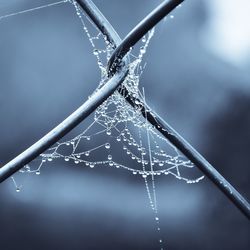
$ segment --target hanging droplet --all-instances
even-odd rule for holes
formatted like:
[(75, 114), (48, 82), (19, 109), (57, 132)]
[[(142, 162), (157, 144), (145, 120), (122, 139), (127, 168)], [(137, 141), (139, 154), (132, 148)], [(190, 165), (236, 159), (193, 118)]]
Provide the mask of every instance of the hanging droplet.
[(36, 173), (36, 175), (40, 175), (40, 170), (37, 170)]
[(108, 155), (108, 160), (112, 160), (112, 155)]
[(91, 167), (89, 168), (94, 168), (94, 164), (91, 163), (89, 166)]
[(54, 160), (52, 158), (48, 158), (48, 161), (52, 162), (50, 161)]
[(93, 52), (93, 54), (97, 56), (99, 52), (97, 49), (94, 49)]
[(106, 149), (110, 149), (110, 143), (106, 143), (105, 146)]
[(146, 50), (144, 46), (140, 48), (140, 53), (143, 54), (147, 51)]
[(146, 42), (146, 38), (147, 37), (143, 36), (142, 41), (144, 44)]
[(109, 135), (111, 135), (111, 131), (109, 130), (107, 130), (106, 134)]
[(20, 188), (17, 187), (16, 190), (16, 192), (20, 192)]
[(89, 140), (91, 139), (90, 136), (87, 136), (86, 139)]
[(159, 218), (157, 217), (154, 218), (156, 219), (154, 220), (159, 221)]
[(77, 160), (74, 161), (76, 165), (77, 164), (80, 162)]
[(174, 17), (174, 15), (170, 15), (170, 18), (173, 19)]
[(90, 152), (88, 151), (87, 150), (84, 154), (86, 155), (84, 156), (89, 156)]
[(141, 104), (140, 101), (139, 102), (136, 98), (135, 101), (136, 106), (137, 105)]
[(69, 158), (67, 157), (64, 158), (65, 161), (69, 161)]

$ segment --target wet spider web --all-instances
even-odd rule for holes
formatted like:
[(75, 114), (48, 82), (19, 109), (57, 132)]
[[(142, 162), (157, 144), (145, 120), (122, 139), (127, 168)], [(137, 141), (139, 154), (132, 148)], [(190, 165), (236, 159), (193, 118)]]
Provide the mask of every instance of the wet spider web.
[[(158, 231), (160, 232), (160, 223), (158, 213), (156, 191), (156, 180), (159, 175), (169, 175), (174, 177), (187, 183), (196, 183), (203, 179), (205, 176), (194, 177), (189, 175), (189, 171), (194, 167), (193, 163), (181, 154), (176, 147), (163, 137), (159, 133), (141, 114), (142, 103), (137, 102), (135, 108), (128, 104), (123, 95), (116, 91), (101, 105), (96, 109), (92, 123), (83, 131), (75, 137), (65, 141), (61, 140), (43, 153), (36, 159), (21, 169), (18, 173), (25, 173), (30, 174), (34, 173), (38, 175), (42, 172), (42, 168), (50, 162), (60, 159), (90, 168), (109, 167), (126, 171), (143, 179), (144, 181), (150, 206), (154, 213)], [(84, 33), (90, 42), (93, 50), (93, 54), (96, 58), (101, 77), (97, 90), (103, 86), (108, 80), (107, 67), (106, 67), (114, 49), (114, 45), (110, 43), (106, 37), (96, 30), (94, 26), (81, 10), (77, 3), (73, 0), (65, 0), (10, 14), (0, 16), (0, 20), (6, 18), (62, 4), (70, 4), (72, 5), (79, 20)], [(156, 30), (153, 29), (141, 39), (137, 55), (130, 53), (128, 59), (129, 72), (123, 83), (122, 87), (125, 87), (132, 96), (136, 98), (140, 97), (146, 107), (145, 91), (139, 88), (139, 81), (145, 67), (143, 64), (143, 57)], [(18, 193), (22, 187), (17, 183), (14, 177), (11, 177)], [(163, 249), (162, 240), (160, 236), (159, 242), (162, 250)], [(171, 14), (170, 18), (174, 18)]]

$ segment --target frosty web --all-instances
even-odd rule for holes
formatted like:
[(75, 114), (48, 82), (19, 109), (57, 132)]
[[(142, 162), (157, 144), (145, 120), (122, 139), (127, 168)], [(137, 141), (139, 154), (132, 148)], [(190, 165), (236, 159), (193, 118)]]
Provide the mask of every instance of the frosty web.
[[(138, 55), (129, 54), (129, 71), (119, 92), (117, 91), (98, 107), (94, 115), (93, 121), (87, 128), (74, 138), (66, 141), (61, 141), (43, 153), (35, 160), (20, 170), (19, 173), (34, 173), (39, 175), (43, 167), (49, 162), (60, 159), (64, 159), (67, 162), (92, 168), (106, 166), (124, 170), (138, 176), (144, 180), (148, 198), (152, 209), (155, 215), (155, 220), (157, 224), (157, 230), (160, 231), (155, 182), (158, 175), (170, 175), (180, 180), (190, 183), (198, 183), (204, 176), (193, 178), (186, 176), (187, 172), (194, 167), (193, 163), (184, 157), (168, 140), (161, 136), (157, 130), (141, 114), (142, 104), (146, 105), (145, 93), (140, 91), (139, 84), (140, 77), (143, 71), (142, 60), (150, 41), (154, 34), (154, 28), (141, 39), (141, 45)], [(97, 89), (103, 86), (108, 80), (107, 64), (114, 50), (114, 45), (109, 42), (105, 36), (95, 29), (74, 0), (66, 0), (10, 14), (0, 17), (1, 19), (65, 3), (70, 3), (74, 8), (76, 14), (79, 18), (83, 30), (91, 44), (101, 74), (101, 78)], [(143, 103), (137, 102), (135, 109), (125, 100), (122, 88), (126, 88), (133, 97), (140, 97)], [(18, 193), (21, 187), (17, 185), (16, 180), (12, 178)], [(161, 238), (158, 242), (162, 243)]]

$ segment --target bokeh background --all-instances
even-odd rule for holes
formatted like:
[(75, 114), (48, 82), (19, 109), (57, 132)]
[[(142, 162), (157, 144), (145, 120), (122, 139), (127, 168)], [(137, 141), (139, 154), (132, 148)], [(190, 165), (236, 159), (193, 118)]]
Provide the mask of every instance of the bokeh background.
[[(248, 199), (250, 198), (250, 42), (249, 16), (250, 5), (248, 0), (204, 0), (200, 1), (188, 0), (175, 12), (173, 19), (167, 18), (159, 24), (145, 59), (147, 66), (141, 78), (141, 87), (144, 87), (148, 103), (197, 149)], [(0, 245), (2, 250), (35, 250), (126, 249), (159, 249), (158, 240), (153, 214), (149, 206), (143, 180), (124, 171), (108, 168), (89, 169), (85, 167), (75, 167), (74, 164), (55, 161), (43, 169), (41, 175), (18, 175), (16, 179), (22, 186), (21, 192), (17, 193), (12, 181), (8, 180), (0, 185)], [(96, 87), (100, 76), (89, 42), (71, 5), (66, 3), (60, 5), (0, 20), (0, 162), (2, 166), (37, 140), (62, 120), (81, 104)], [(167, 249), (193, 249), (222, 250), (232, 249), (245, 250), (250, 249), (250, 229), (249, 222), (210, 181), (206, 179), (198, 184), (190, 185), (177, 180), (170, 176), (157, 178), (157, 196), (164, 243)], [(96, 4), (108, 18), (122, 38), (149, 12), (161, 1), (153, 0), (94, 0)], [(46, 0), (0, 0), (0, 16), (51, 2)], [(68, 136), (74, 136), (85, 128), (90, 120), (84, 122)]]

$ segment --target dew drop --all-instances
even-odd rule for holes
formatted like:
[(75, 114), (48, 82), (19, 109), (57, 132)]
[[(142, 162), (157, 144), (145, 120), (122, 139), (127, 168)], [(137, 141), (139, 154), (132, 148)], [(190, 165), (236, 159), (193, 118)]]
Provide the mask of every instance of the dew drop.
[(112, 160), (112, 155), (108, 155), (108, 160)]
[(141, 47), (140, 49), (140, 53), (143, 54), (146, 52), (145, 47)]
[(106, 149), (110, 149), (110, 144), (108, 143), (106, 143), (105, 146)]
[(94, 49), (93, 52), (94, 55), (98, 55), (99, 51), (96, 49)]

